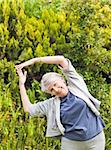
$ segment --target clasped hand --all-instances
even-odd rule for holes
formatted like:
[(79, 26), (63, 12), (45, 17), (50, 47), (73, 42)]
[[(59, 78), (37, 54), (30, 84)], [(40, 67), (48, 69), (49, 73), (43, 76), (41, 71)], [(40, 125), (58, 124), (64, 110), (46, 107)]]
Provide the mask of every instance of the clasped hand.
[(20, 65), (16, 65), (15, 67), (19, 76), (19, 84), (24, 84), (26, 81), (27, 71), (24, 71), (24, 73), (20, 67), (18, 66)]

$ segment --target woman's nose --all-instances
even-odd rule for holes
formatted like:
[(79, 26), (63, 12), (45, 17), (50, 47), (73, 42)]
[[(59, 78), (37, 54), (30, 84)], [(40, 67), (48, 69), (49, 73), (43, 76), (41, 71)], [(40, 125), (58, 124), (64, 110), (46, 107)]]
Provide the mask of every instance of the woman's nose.
[(53, 89), (56, 93), (58, 90), (58, 88), (57, 87), (53, 87)]

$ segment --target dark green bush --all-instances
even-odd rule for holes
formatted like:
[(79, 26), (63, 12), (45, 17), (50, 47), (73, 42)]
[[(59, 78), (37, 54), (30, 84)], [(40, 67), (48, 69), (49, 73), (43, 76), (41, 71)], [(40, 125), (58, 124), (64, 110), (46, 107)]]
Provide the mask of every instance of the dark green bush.
[[(111, 77), (111, 8), (110, 1), (78, 0), (74, 0), (64, 1), (56, 0), (52, 2), (42, 0), (42, 1), (35, 0), (31, 1), (25, 0), (26, 1), (18, 0), (5, 0), (0, 2), (0, 71), (0, 120), (0, 150), (10, 149), (15, 150), (15, 149), (22, 150), (22, 149), (53, 150), (60, 149), (60, 144), (59, 140), (45, 138), (45, 133), (46, 123), (45, 119), (37, 118), (33, 118), (29, 119), (28, 115), (23, 112), (22, 104), (21, 103), (18, 85), (18, 78), (14, 65), (35, 57), (51, 55), (63, 55), (71, 60), (76, 69), (84, 78), (91, 93), (102, 102), (100, 112), (106, 124), (105, 132), (106, 136), (106, 150), (111, 150)], [(27, 92), (32, 103), (44, 100), (49, 96), (40, 91), (40, 81), (43, 74), (48, 71), (52, 70), (60, 72), (60, 71), (56, 66), (52, 65), (35, 64), (35, 65), (26, 68), (28, 75), (26, 84)]]

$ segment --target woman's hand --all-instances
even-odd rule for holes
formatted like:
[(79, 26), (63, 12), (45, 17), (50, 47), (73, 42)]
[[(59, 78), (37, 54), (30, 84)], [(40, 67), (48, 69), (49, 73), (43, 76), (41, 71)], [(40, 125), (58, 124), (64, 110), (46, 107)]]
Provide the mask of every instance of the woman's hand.
[(22, 63), (18, 65), (16, 65), (16, 69), (22, 69), (24, 66), (24, 64)]
[(24, 71), (24, 74), (22, 70), (18, 68), (18, 66), (19, 65), (15, 66), (18, 74), (19, 76), (19, 84), (25, 84), (26, 80), (27, 71)]

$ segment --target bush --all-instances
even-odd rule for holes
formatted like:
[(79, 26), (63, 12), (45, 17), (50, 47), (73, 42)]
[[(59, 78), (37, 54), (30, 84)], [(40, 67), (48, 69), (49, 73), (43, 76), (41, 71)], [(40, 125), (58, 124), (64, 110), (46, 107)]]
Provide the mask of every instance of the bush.
[[(48, 1), (36, 1), (8, 0), (0, 1), (0, 71), (1, 69), (0, 78), (0, 116), (1, 120), (0, 125), (0, 149), (24, 149), (51, 150), (60, 149), (60, 144), (59, 140), (49, 139), (45, 138), (45, 133), (46, 123), (45, 119), (37, 118), (33, 118), (29, 119), (28, 115), (23, 112), (18, 86), (18, 77), (14, 65), (35, 57), (51, 55), (57, 55), (61, 54), (70, 59), (78, 72), (83, 75), (86, 82), (91, 93), (102, 102), (101, 109), (101, 114), (106, 124), (105, 132), (106, 136), (106, 150), (110, 150), (111, 148), (111, 108), (111, 48), (111, 10), (109, 1), (97, 1), (89, 0), (85, 1), (77, 0), (62, 1), (56, 0), (47, 5)], [(25, 69), (28, 71), (28, 76), (26, 84), (27, 92), (32, 103), (39, 102), (49, 97), (45, 94), (40, 90), (40, 81), (43, 74), (48, 71), (55, 71), (60, 72), (57, 66), (40, 64), (36, 64)]]

